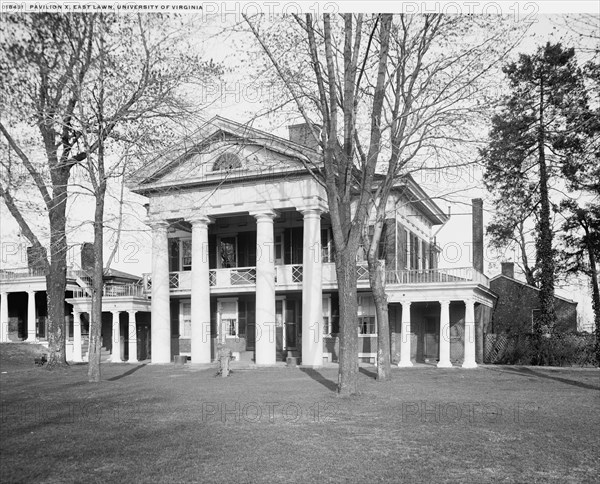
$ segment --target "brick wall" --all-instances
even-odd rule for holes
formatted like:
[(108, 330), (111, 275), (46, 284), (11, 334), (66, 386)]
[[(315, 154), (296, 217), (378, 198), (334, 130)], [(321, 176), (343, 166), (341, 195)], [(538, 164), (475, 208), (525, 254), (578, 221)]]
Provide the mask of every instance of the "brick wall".
[[(531, 332), (532, 326), (532, 310), (539, 308), (538, 290), (532, 287), (505, 277), (500, 277), (490, 281), (490, 287), (499, 297), (492, 318), (492, 329), (488, 332), (499, 333), (524, 333)], [(557, 324), (555, 329), (560, 332), (576, 331), (577, 326), (577, 318), (576, 303), (571, 303), (555, 297), (555, 306), (557, 317)]]

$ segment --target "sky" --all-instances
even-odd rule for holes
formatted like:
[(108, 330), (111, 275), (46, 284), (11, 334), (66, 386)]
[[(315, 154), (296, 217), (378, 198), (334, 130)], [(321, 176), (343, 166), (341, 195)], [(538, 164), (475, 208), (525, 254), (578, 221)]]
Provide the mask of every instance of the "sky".
[[(316, 13), (342, 11), (390, 11), (412, 13), (435, 10), (446, 13), (473, 12), (501, 13), (513, 16), (516, 22), (527, 22), (531, 24), (527, 36), (519, 47), (518, 52), (529, 53), (548, 41), (565, 40), (570, 34), (561, 26), (565, 13), (582, 12), (600, 14), (600, 2), (561, 2), (557, 1), (527, 2), (311, 2), (161, 2), (172, 6), (201, 5), (205, 8), (201, 13), (203, 24), (196, 43), (198, 49), (218, 62), (223, 62), (226, 68), (222, 81), (199, 94), (209, 105), (198, 116), (198, 122), (209, 119), (216, 114), (246, 123), (275, 93), (259, 81), (246, 79), (244, 64), (249, 60), (244, 50), (250, 48), (246, 37), (222, 34), (222, 27), (241, 21), (240, 12), (253, 13), (259, 7), (263, 12), (276, 11), (294, 12), (301, 8)], [(450, 220), (437, 232), (437, 240), (442, 249), (441, 267), (471, 266), (471, 220), (470, 199), (476, 197), (489, 198), (481, 183), (481, 170), (471, 167), (415, 176), (418, 183), (444, 187), (469, 187), (462, 194), (460, 203), (437, 200), (440, 207), (451, 214)], [(143, 233), (144, 198), (131, 194), (134, 203), (127, 217), (134, 230), (124, 233), (113, 264), (114, 268), (137, 274), (150, 271), (149, 237)], [(4, 204), (0, 204), (2, 247), (1, 267), (11, 267), (23, 260), (23, 250), (14, 248), (20, 241), (15, 223), (8, 214)], [(69, 209), (73, 218), (83, 221), (92, 215), (92, 207), (82, 197)], [(486, 256), (486, 273), (491, 276), (499, 272), (499, 262), (510, 258), (509, 254), (498, 255), (487, 251)], [(287, 138), (286, 125), (275, 125), (267, 118), (258, 118), (253, 125)], [(591, 311), (585, 297), (585, 290), (566, 288), (562, 295), (580, 301), (580, 311)], [(91, 228), (83, 226), (72, 237), (71, 243), (91, 240)], [(117, 211), (118, 204), (114, 198), (108, 201), (108, 211)], [(145, 5), (156, 5), (158, 2), (127, 2), (141, 9)], [(485, 204), (485, 223), (491, 220), (491, 206)], [(112, 192), (116, 197), (120, 187), (112, 186)], [(6, 11), (8, 2), (2, 2), (2, 12)], [(43, 5), (48, 2), (25, 2), (23, 3)], [(78, 253), (74, 249), (72, 256), (78, 262)], [(190, 14), (184, 9), (182, 15)], [(110, 5), (118, 2), (103, 2)]]

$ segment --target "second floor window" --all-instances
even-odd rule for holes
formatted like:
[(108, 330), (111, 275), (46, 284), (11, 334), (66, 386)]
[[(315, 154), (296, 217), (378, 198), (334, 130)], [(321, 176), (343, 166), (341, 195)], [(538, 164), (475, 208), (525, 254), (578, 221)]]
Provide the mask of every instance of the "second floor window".
[(192, 243), (191, 239), (182, 239), (181, 242), (181, 267), (183, 271), (187, 271), (191, 270), (192, 262)]
[(321, 230), (321, 262), (325, 263), (334, 262), (334, 251), (332, 235), (330, 228), (326, 228)]

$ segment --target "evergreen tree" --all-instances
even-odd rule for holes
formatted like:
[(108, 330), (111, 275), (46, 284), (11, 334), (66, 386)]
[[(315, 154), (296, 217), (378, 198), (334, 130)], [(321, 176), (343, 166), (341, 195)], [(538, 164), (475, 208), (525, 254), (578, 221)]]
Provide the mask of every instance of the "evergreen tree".
[(540, 316), (534, 326), (537, 334), (552, 329), (556, 320), (554, 305), (555, 254), (551, 214), (550, 183), (561, 167), (576, 158), (583, 148), (578, 127), (582, 121), (579, 117), (587, 105), (587, 97), (581, 69), (577, 66), (574, 49), (548, 43), (532, 55), (521, 54), (517, 62), (511, 63), (503, 69), (508, 78), (511, 93), (504, 99), (499, 113), (493, 117), (489, 143), (481, 152), (485, 166), (484, 181), (488, 190), (493, 193), (497, 215), (487, 232), (499, 241), (508, 240), (522, 230), (525, 220), (534, 224), (537, 276), (539, 280)]

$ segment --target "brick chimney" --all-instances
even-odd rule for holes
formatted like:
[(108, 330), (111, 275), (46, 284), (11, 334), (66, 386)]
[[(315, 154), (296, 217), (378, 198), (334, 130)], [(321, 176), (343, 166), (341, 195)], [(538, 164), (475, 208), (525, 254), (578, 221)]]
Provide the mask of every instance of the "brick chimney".
[(512, 262), (502, 262), (501, 265), (501, 274), (505, 276), (514, 279), (514, 263)]
[(484, 264), (483, 231), (483, 202), (481, 198), (472, 199), (472, 233), (473, 255), (473, 268), (482, 274), (484, 271)]
[(81, 269), (88, 272), (92, 272), (94, 268), (94, 262), (95, 260), (93, 244), (88, 242), (84, 242), (81, 247)]
[[(321, 148), (318, 142), (314, 137), (310, 129), (309, 124), (305, 123), (301, 123), (288, 126), (289, 134), (289, 140), (293, 142), (307, 147), (317, 151), (321, 151)], [(313, 124), (313, 128), (319, 137), (321, 130), (321, 125)]]

